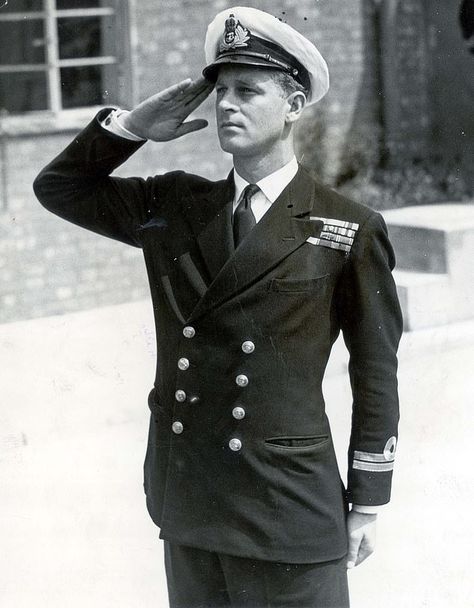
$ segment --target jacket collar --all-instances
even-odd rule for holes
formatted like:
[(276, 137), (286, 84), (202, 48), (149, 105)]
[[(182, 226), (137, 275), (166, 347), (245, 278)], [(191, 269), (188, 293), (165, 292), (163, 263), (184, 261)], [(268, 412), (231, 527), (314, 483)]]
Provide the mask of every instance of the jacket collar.
[[(206, 292), (199, 301), (188, 319), (192, 321), (212, 308), (237, 295), (248, 286), (256, 281), (287, 256), (303, 244), (312, 233), (313, 227), (309, 219), (304, 221), (313, 208), (314, 194), (314, 182), (305, 170), (299, 166), (297, 174), (285, 188), (269, 210), (237, 249), (233, 253), (230, 206), (227, 202), (232, 200), (233, 190), (232, 174), (225, 182), (220, 182), (207, 202), (211, 206), (212, 200), (215, 206), (215, 212), (207, 225), (198, 232), (197, 240), (209, 268), (216, 269), (224, 258), (226, 262), (219, 268)], [(226, 231), (230, 231), (230, 240), (228, 235)]]

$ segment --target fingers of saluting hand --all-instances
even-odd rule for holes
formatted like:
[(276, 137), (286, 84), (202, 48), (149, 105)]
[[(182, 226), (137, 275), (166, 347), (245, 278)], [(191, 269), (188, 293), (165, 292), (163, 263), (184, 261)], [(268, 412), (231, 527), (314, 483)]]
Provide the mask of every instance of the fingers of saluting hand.
[[(202, 78), (190, 83), (178, 93), (177, 105), (176, 110), (183, 120), (197, 108), (209, 95), (215, 86), (203, 78)], [(181, 136), (204, 128), (208, 126), (208, 121), (201, 119), (193, 120), (181, 123), (176, 129), (176, 138)]]
[(185, 93), (186, 89), (188, 89), (192, 82), (191, 78), (188, 78), (167, 88), (156, 95), (159, 96), (162, 101), (170, 101), (181, 95)]
[(210, 94), (214, 88), (213, 84), (207, 81), (202, 82), (199, 86), (190, 87), (184, 94), (183, 102), (185, 106), (188, 111), (192, 111), (198, 107)]
[(192, 82), (191, 82), (190, 86), (185, 90), (184, 95), (186, 99), (186, 103), (193, 99), (197, 96), (203, 95), (208, 96), (214, 88), (215, 84), (209, 81), (204, 78), (199, 78)]
[(195, 81), (187, 79), (169, 87), (147, 99), (137, 106), (125, 119), (127, 124), (123, 125), (134, 133), (146, 139), (150, 139), (154, 141), (168, 141), (190, 132), (204, 128), (208, 123), (202, 120), (191, 121), (184, 123), (187, 118), (205, 99), (213, 89), (213, 84), (201, 78)]
[(160, 101), (187, 105), (189, 104), (198, 97), (202, 96), (201, 102), (212, 90), (214, 85), (205, 79), (204, 78), (200, 78), (194, 81), (188, 78), (161, 91), (158, 95)]
[(190, 133), (194, 131), (200, 130), (208, 126), (208, 121), (201, 119), (195, 119), (197, 120), (188, 121), (181, 124), (176, 130), (176, 137), (180, 137), (183, 135)]

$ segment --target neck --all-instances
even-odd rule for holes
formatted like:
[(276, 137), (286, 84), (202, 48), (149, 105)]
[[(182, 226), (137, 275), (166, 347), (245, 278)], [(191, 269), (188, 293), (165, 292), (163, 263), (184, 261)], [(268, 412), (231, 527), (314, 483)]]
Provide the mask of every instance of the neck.
[(282, 146), (264, 155), (254, 155), (245, 156), (233, 155), (234, 168), (241, 177), (250, 183), (254, 184), (286, 165), (294, 156), (294, 149), (292, 145), (290, 146)]

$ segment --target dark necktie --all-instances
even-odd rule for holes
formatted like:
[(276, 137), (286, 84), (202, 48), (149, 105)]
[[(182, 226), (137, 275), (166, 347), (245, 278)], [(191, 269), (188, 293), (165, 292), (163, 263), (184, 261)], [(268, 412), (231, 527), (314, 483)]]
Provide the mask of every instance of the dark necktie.
[(237, 207), (234, 213), (233, 223), (234, 243), (236, 248), (240, 244), (256, 224), (256, 220), (251, 208), (251, 200), (253, 195), (254, 195), (260, 190), (258, 186), (250, 183), (243, 191), (240, 202)]

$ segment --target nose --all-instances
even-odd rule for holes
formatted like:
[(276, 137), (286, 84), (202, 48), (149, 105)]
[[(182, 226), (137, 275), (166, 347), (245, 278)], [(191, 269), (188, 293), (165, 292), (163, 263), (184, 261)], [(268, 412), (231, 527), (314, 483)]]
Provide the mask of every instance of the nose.
[(226, 91), (218, 94), (216, 103), (217, 109), (221, 112), (233, 112), (238, 110), (238, 106), (235, 98), (230, 91)]

